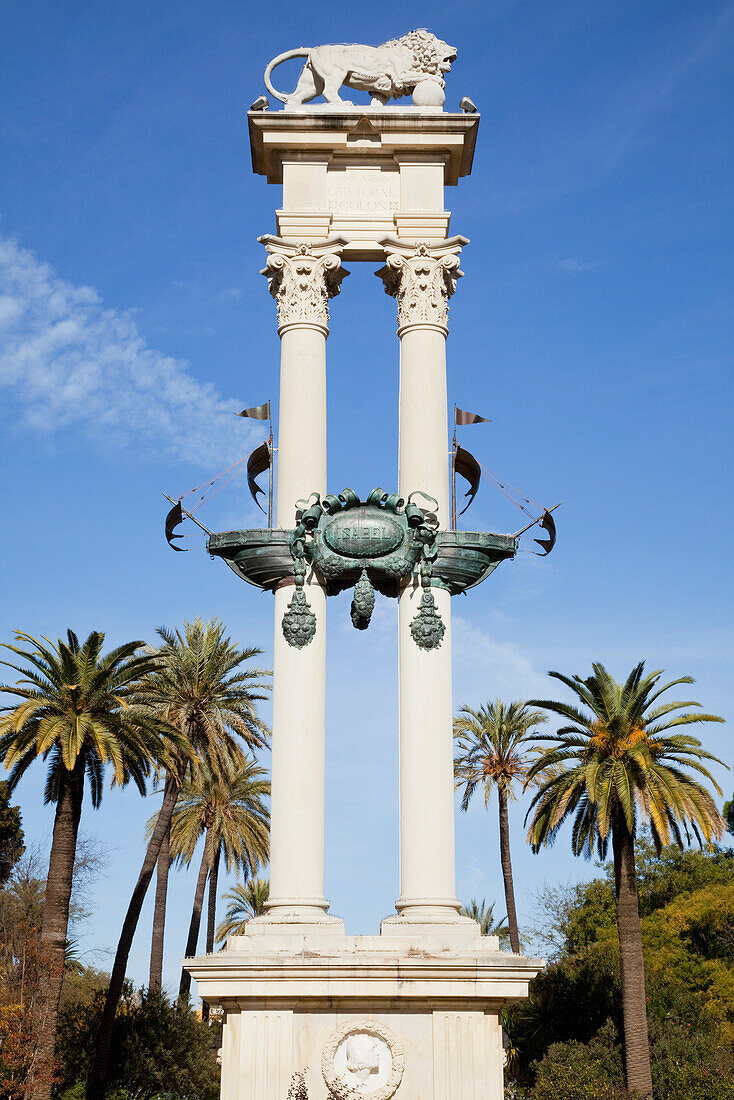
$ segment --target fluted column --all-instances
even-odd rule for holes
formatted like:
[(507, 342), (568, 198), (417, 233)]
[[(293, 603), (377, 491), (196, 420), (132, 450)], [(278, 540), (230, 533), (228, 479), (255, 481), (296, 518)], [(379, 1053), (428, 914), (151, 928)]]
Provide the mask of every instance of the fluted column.
[[(325, 712), (326, 592), (313, 572), (306, 576), (304, 591), (316, 620), (315, 636), (300, 648), (285, 641), (281, 622), (296, 589), (286, 582), (275, 592), (270, 883), (268, 919), (290, 922), (322, 921), (329, 904), (324, 895)], [(270, 236), (259, 238), (269, 252), (263, 274), (276, 301), (281, 351), (276, 513), (277, 527), (294, 528), (296, 502), (314, 491), (326, 494), (326, 346), (329, 299), (339, 293), (341, 281), (348, 274), (341, 266), (340, 254), (345, 241), (333, 237), (320, 244), (298, 245)]]
[[(449, 591), (434, 585), (434, 598), (446, 628), (442, 643), (436, 650), (419, 649), (410, 633), (410, 624), (417, 614), (422, 591), (413, 581), (402, 588), (399, 607), (400, 897), (395, 905), (404, 919), (419, 921), (456, 921), (458, 917), (455, 882), (451, 665), (451, 612)], [(392, 238), (384, 240), (386, 264), (378, 273), (388, 294), (397, 299), (400, 352), (399, 492), (404, 497), (419, 489), (438, 500), (439, 527), (446, 530), (450, 523), (446, 364), (445, 347), (448, 330), (448, 301), (461, 274), (458, 256), (467, 239), (455, 237), (438, 246), (419, 245), (412, 248)]]

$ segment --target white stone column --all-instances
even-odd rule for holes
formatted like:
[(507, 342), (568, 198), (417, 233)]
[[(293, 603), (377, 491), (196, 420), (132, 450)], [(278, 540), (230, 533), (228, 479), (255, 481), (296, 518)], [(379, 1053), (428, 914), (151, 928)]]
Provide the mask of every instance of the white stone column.
[[(451, 666), (451, 613), (449, 592), (440, 586), (431, 588), (446, 630), (440, 647), (429, 651), (418, 648), (409, 630), (423, 591), (415, 581), (403, 587), (399, 600), (400, 896), (396, 904), (402, 918), (417, 922), (457, 921), (459, 908), (455, 893), (455, 865)], [(388, 294), (397, 298), (400, 358), (399, 493), (404, 497), (419, 489), (437, 499), (439, 527), (446, 530), (450, 524), (450, 506), (445, 342), (448, 332), (448, 301), (461, 274), (458, 256), (467, 239), (456, 236), (440, 245), (409, 247), (392, 238), (382, 241), (388, 258), (379, 273)]]
[[(282, 618), (296, 590), (291, 582), (281, 586), (275, 594), (270, 872), (270, 892), (267, 921), (303, 922), (323, 921), (329, 904), (324, 895), (325, 716), (326, 593), (315, 574), (307, 575), (304, 591), (316, 620), (316, 633), (308, 644), (298, 649), (284, 640)], [(345, 241), (332, 237), (320, 244), (296, 245), (274, 237), (261, 237), (269, 255), (263, 271), (277, 305), (281, 355), (276, 512), (276, 525), (282, 529), (294, 528), (296, 503), (314, 491), (326, 494), (326, 346), (329, 299), (339, 293), (341, 281), (348, 274), (341, 266), (340, 254)]]

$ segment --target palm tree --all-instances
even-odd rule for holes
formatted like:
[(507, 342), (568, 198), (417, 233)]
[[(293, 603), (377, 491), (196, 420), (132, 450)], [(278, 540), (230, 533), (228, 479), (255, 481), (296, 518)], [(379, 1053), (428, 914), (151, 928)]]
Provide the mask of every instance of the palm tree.
[[(173, 859), (188, 866), (192, 861), (200, 836), (205, 838), (197, 880), (193, 907), (185, 955), (189, 957), (196, 953), (206, 883), (209, 878), (209, 894), (207, 952), (213, 951), (219, 864), (222, 856), (228, 872), (235, 866), (249, 877), (268, 859), (269, 843), (269, 812), (263, 801), (270, 796), (270, 783), (265, 772), (253, 759), (242, 754), (241, 761), (230, 779), (219, 778), (205, 764), (198, 768), (193, 778), (183, 785), (171, 822), (170, 852)], [(183, 969), (178, 997), (187, 998), (190, 988), (190, 974)]]
[(59, 1002), (63, 979), (73, 873), (86, 779), (94, 809), (101, 803), (105, 766), (111, 764), (114, 783), (122, 787), (131, 779), (144, 795), (146, 777), (159, 749), (154, 729), (128, 704), (141, 677), (155, 668), (155, 657), (139, 652), (144, 642), (129, 642), (103, 655), (104, 634), (93, 630), (82, 645), (75, 633), (68, 629), (66, 641), (51, 642), (19, 631), (16, 641), (32, 648), (6, 645), (23, 663), (1, 662), (22, 676), (15, 686), (4, 686), (2, 690), (23, 701), (3, 708), (0, 723), (0, 756), (11, 773), (8, 785), (12, 791), (33, 761), (40, 757), (48, 764), (44, 801), (56, 805), (41, 928), (41, 945), (46, 962), (37, 1020), (38, 1046), (32, 1073), (38, 1082), (28, 1088), (35, 1100), (47, 1100), (51, 1094)]
[(525, 781), (529, 765), (527, 747), (531, 739), (529, 730), (545, 721), (545, 716), (522, 702), (513, 702), (507, 705), (498, 699), (485, 704), (477, 710), (464, 705), (454, 720), (454, 733), (457, 749), (454, 765), (456, 788), (462, 789), (461, 808), (465, 813), (478, 786), (482, 788), (487, 808), (493, 787), (498, 791), (500, 852), (511, 947), (514, 953), (521, 952), (514, 893), (509, 834), (508, 801), (514, 798), (513, 781)]
[(647, 1098), (652, 1092), (646, 1009), (644, 969), (635, 864), (635, 840), (639, 824), (649, 824), (656, 850), (674, 842), (681, 846), (694, 835), (701, 846), (721, 837), (725, 824), (708, 790), (684, 769), (703, 775), (721, 793), (702, 760), (721, 762), (703, 749), (697, 737), (670, 731), (692, 723), (724, 721), (719, 716), (697, 712), (675, 713), (700, 704), (692, 700), (657, 703), (662, 695), (676, 685), (695, 682), (687, 676), (659, 686), (662, 669), (644, 675), (644, 662), (638, 663), (624, 683), (617, 683), (600, 663), (592, 664), (593, 674), (585, 680), (552, 672), (548, 674), (569, 687), (586, 709), (552, 700), (536, 700), (532, 703), (560, 716), (568, 723), (546, 740), (554, 742), (529, 769), (527, 782), (541, 776), (541, 785), (531, 804), (528, 838), (536, 854), (542, 845), (553, 843), (564, 820), (573, 816), (572, 853), (591, 858), (595, 849), (604, 860), (611, 837), (620, 959), (627, 1087)]
[[(121, 931), (100, 1026), (94, 1062), (88, 1084), (88, 1100), (102, 1100), (106, 1079), (113, 1024), (122, 991), (129, 955), (143, 902), (165, 838), (169, 835), (171, 817), (183, 782), (197, 764), (204, 760), (217, 775), (230, 769), (232, 760), (240, 751), (238, 737), (254, 748), (263, 746), (269, 729), (257, 716), (256, 703), (264, 698), (267, 685), (261, 682), (268, 672), (242, 666), (262, 651), (256, 648), (239, 649), (225, 633), (223, 624), (214, 618), (205, 624), (198, 617), (193, 623), (184, 621), (183, 632), (160, 628), (158, 634), (164, 644), (154, 653), (158, 661), (155, 671), (146, 677), (136, 696), (137, 705), (156, 718), (169, 733), (170, 749), (161, 805)], [(154, 941), (162, 944), (165, 915), (164, 906), (155, 913)], [(165, 900), (165, 891), (156, 890), (158, 901)], [(155, 976), (160, 988), (160, 969)], [(162, 872), (167, 877), (167, 859)]]
[(499, 921), (494, 921), (494, 903), (487, 904), (485, 898), (480, 902), (472, 898), (468, 905), (461, 906), (460, 913), (478, 922), (482, 936), (497, 936), (501, 944), (509, 942), (509, 930), (506, 922), (507, 918), (503, 918)]
[(242, 935), (249, 920), (264, 914), (265, 906), (269, 896), (269, 881), (260, 877), (248, 880), (245, 884), (238, 883), (223, 897), (229, 901), (224, 921), (218, 927), (216, 933), (216, 942), (221, 943), (232, 935)]

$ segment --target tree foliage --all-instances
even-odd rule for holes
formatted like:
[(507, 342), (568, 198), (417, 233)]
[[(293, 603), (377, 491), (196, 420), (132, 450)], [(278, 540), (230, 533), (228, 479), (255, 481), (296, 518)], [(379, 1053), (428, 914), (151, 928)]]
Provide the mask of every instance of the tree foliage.
[(6, 884), (14, 867), (25, 851), (24, 835), (21, 823), (21, 815), (19, 807), (10, 804), (10, 789), (8, 781), (0, 781), (0, 889)]
[(660, 686), (661, 670), (645, 675), (643, 661), (636, 666), (623, 684), (615, 681), (601, 663), (593, 663), (593, 675), (585, 679), (549, 673), (573, 691), (586, 709), (553, 700), (536, 700), (532, 702), (560, 716), (567, 723), (545, 739), (552, 743), (527, 772), (529, 782), (546, 772), (546, 777), (531, 804), (532, 822), (527, 836), (535, 852), (544, 844), (552, 844), (566, 819), (573, 817), (572, 848), (575, 855), (606, 857), (616, 813), (621, 827), (634, 837), (640, 821), (648, 824), (657, 850), (674, 842), (682, 846), (692, 833), (699, 842), (708, 844), (722, 836), (724, 822), (708, 789), (688, 772), (705, 777), (720, 795), (721, 790), (702, 761), (722, 762), (704, 749), (699, 739), (685, 733), (670, 732), (691, 724), (724, 721), (719, 716), (695, 711), (676, 712), (701, 705), (692, 700), (658, 703), (661, 696), (676, 685), (693, 683), (692, 677), (682, 677)]
[(83, 643), (71, 629), (55, 643), (17, 632), (17, 645), (4, 645), (16, 658), (2, 663), (20, 676), (16, 683), (1, 688), (12, 700), (0, 710), (0, 757), (10, 772), (9, 787), (13, 789), (34, 761), (41, 758), (47, 766), (44, 802), (55, 804), (53, 834), (45, 892), (40, 946), (45, 960), (35, 1008), (37, 1047), (33, 1069), (35, 1084), (26, 1091), (37, 1100), (49, 1100), (53, 1073), (56, 1027), (63, 978), (73, 874), (85, 786), (89, 787), (92, 806), (100, 806), (105, 769), (111, 769), (113, 782), (122, 787), (132, 780), (143, 794), (146, 778), (159, 759), (160, 743), (157, 726), (130, 704), (139, 680), (156, 664), (152, 656), (139, 653), (143, 642), (130, 642), (103, 654), (104, 633), (93, 630)]
[(724, 803), (722, 812), (726, 825), (727, 830), (730, 834), (734, 834), (734, 796), (732, 799)]
[(561, 717), (565, 724), (547, 738), (551, 745), (529, 769), (526, 783), (541, 781), (527, 815), (532, 818), (527, 838), (535, 852), (554, 842), (563, 824), (572, 819), (571, 846), (574, 854), (591, 858), (595, 850), (605, 859), (610, 841), (613, 849), (614, 887), (620, 963), (626, 1079), (628, 1088), (647, 1097), (653, 1093), (648, 1039), (643, 951), (635, 861), (635, 840), (641, 823), (648, 825), (657, 852), (674, 841), (681, 847), (694, 836), (701, 846), (709, 846), (723, 834), (724, 821), (701, 776), (722, 794), (704, 762), (722, 762), (705, 750), (697, 738), (677, 730), (696, 723), (724, 721), (719, 716), (686, 710), (700, 705), (693, 700), (659, 701), (672, 687), (693, 682), (689, 676), (661, 685), (662, 669), (646, 674), (641, 661), (623, 682), (617, 682), (601, 663), (595, 662), (588, 678), (549, 673), (574, 693), (581, 707), (563, 701), (537, 700), (532, 702)]
[(453, 723), (455, 746), (454, 772), (456, 789), (461, 790), (461, 809), (466, 812), (476, 790), (482, 790), (486, 809), (493, 789), (498, 793), (500, 856), (503, 875), (509, 939), (512, 952), (519, 953), (521, 949), (514, 892), (509, 829), (508, 802), (515, 798), (514, 785), (528, 780), (529, 763), (533, 750), (530, 745), (532, 728), (545, 721), (545, 716), (520, 700), (507, 704), (498, 699), (486, 703), (477, 710), (463, 705)]
[[(110, 1058), (109, 1084), (111, 1089), (121, 1088), (131, 1096), (165, 1093), (205, 1100), (219, 1100), (219, 1068), (217, 1064), (219, 1029), (203, 1024), (187, 1006), (172, 1003), (163, 995), (142, 990), (136, 992), (127, 982), (114, 1021)], [(104, 1003), (104, 994), (100, 993), (91, 1004), (82, 1002), (65, 1005), (60, 1012), (58, 1048), (62, 1063), (60, 1090), (68, 1090), (86, 1081), (89, 1074)], [(84, 1094), (78, 1086), (75, 1092)]]
[[(637, 856), (642, 935), (644, 950), (652, 1077), (656, 1097), (674, 1100), (733, 1100), (734, 1085), (734, 852), (718, 850), (711, 853), (667, 847), (657, 854), (652, 840), (643, 838)], [(602, 1052), (611, 1043), (620, 1057), (621, 1049), (615, 1035), (621, 1028), (620, 980), (613, 889), (613, 867), (608, 865), (602, 876), (566, 891), (545, 891), (540, 897), (547, 916), (546, 940), (555, 944), (555, 958), (532, 983), (528, 1000), (513, 1007), (508, 1014), (508, 1029), (518, 1054), (513, 1071), (527, 1099), (615, 1097), (619, 1081)]]
[(505, 791), (509, 799), (515, 799), (515, 785), (526, 780), (531, 759), (529, 749), (532, 742), (531, 730), (546, 721), (545, 715), (522, 702), (516, 701), (506, 704), (500, 699), (488, 702), (477, 709), (462, 705), (453, 725), (456, 748), (454, 769), (457, 789), (462, 791), (461, 807), (466, 811), (477, 789), (482, 791), (486, 808), (493, 789)]
[[(205, 624), (199, 617), (193, 622), (184, 622), (183, 632), (161, 628), (158, 632), (164, 644), (154, 653), (155, 667), (136, 694), (136, 704), (171, 732), (165, 743), (169, 747), (163, 803), (140, 870), (123, 923), (112, 968), (107, 999), (97, 1038), (96, 1057), (88, 1088), (90, 1100), (101, 1100), (105, 1087), (113, 1025), (124, 982), (129, 955), (148, 886), (170, 826), (170, 818), (182, 780), (202, 761), (217, 774), (227, 773), (233, 754), (241, 752), (237, 736), (253, 747), (262, 746), (268, 734), (267, 727), (257, 715), (256, 706), (269, 686), (259, 681), (270, 674), (242, 666), (262, 651), (257, 648), (240, 649), (225, 633), (224, 625), (215, 618)], [(159, 957), (162, 965), (162, 944), (165, 913), (162, 904), (155, 915), (156, 939), (161, 945)], [(159, 901), (166, 895), (161, 888)], [(179, 751), (176, 739), (183, 741)]]
[(624, 1072), (616, 1027), (609, 1019), (587, 1043), (572, 1040), (551, 1045), (539, 1066), (533, 1093), (533, 1100), (600, 1100), (621, 1100), (628, 1096), (624, 1083)]
[[(220, 861), (223, 857), (227, 871), (236, 866), (245, 875), (250, 876), (269, 857), (269, 811), (264, 801), (270, 794), (270, 782), (266, 773), (252, 757), (240, 752), (239, 758), (233, 761), (233, 772), (225, 776), (215, 772), (203, 763), (197, 767), (192, 778), (183, 784), (171, 819), (170, 857), (189, 866), (200, 837), (205, 837), (185, 956), (196, 954), (206, 878), (210, 878), (210, 905), (207, 950), (212, 950), (216, 923), (216, 886)], [(179, 996), (188, 996), (191, 978), (187, 970), (182, 970)]]
[(3, 707), (0, 722), (0, 754), (11, 774), (9, 782), (11, 791), (31, 764), (40, 757), (48, 764), (44, 801), (58, 803), (65, 775), (80, 766), (89, 783), (92, 803), (96, 808), (101, 801), (104, 766), (111, 765), (114, 782), (121, 787), (132, 779), (142, 794), (145, 790), (145, 779), (157, 757), (157, 731), (143, 714), (128, 705), (140, 680), (156, 664), (150, 655), (141, 654), (142, 641), (129, 642), (103, 655), (104, 633), (93, 630), (82, 644), (70, 629), (65, 640), (59, 639), (56, 644), (20, 632), (15, 638), (30, 648), (5, 645), (22, 663), (0, 662), (21, 675), (15, 685), (4, 685), (2, 691), (22, 701)]
[(485, 898), (479, 902), (473, 897), (468, 904), (461, 907), (460, 913), (474, 920), (479, 924), (482, 936), (497, 936), (501, 947), (509, 947), (509, 932), (506, 916), (497, 921), (494, 916), (495, 902), (487, 904)]
[[(575, 955), (593, 943), (614, 941), (616, 936), (613, 864), (605, 864), (603, 877), (569, 887), (547, 887), (537, 895), (543, 924), (536, 932), (540, 943), (556, 957)], [(649, 836), (642, 834), (636, 842), (636, 866), (640, 915), (643, 919), (658, 911), (677, 898), (687, 898), (695, 891), (709, 887), (726, 886), (734, 880), (734, 850), (718, 848), (704, 854), (694, 849), (679, 849), (676, 845), (665, 848), (658, 854)]]
[[(269, 848), (269, 811), (264, 801), (270, 797), (270, 782), (264, 769), (250, 756), (241, 753), (234, 759), (232, 774), (218, 775), (205, 765), (198, 766), (192, 778), (183, 783), (171, 820), (170, 851), (171, 859), (188, 866), (193, 858), (199, 839), (209, 831), (211, 835), (211, 854), (220, 853), (228, 872), (235, 868), (249, 876), (268, 860)], [(151, 832), (155, 819), (151, 818), (147, 827)]]
[[(0, 892), (0, 1034), (3, 1040), (0, 1051), (0, 1099), (15, 1100), (36, 1084), (50, 1085), (56, 1081), (55, 1068), (47, 1070), (37, 1064), (38, 1034), (36, 1012), (49, 966), (56, 966), (41, 941), (40, 932), (42, 924), (46, 882), (43, 876), (43, 860), (38, 849), (31, 845), (16, 865), (9, 880)], [(105, 985), (108, 976), (83, 963), (71, 938), (66, 945), (63, 962), (62, 1003), (69, 999), (90, 1001), (95, 991)], [(98, 869), (101, 858), (93, 842), (82, 837), (74, 867), (72, 899), (70, 907), (70, 929), (74, 929), (87, 914), (85, 895), (90, 874)]]
[(232, 755), (239, 752), (238, 736), (251, 748), (263, 747), (269, 735), (268, 727), (257, 715), (257, 703), (267, 698), (269, 672), (256, 667), (246, 667), (247, 663), (262, 652), (257, 646), (242, 649), (227, 636), (221, 620), (213, 619), (205, 623), (199, 617), (192, 622), (184, 621), (183, 631), (161, 628), (157, 631), (163, 643), (154, 653), (156, 660), (155, 670), (145, 678), (136, 697), (137, 702), (185, 737), (182, 780), (193, 756), (197, 756), (218, 774), (231, 772)]
[(238, 883), (223, 897), (229, 901), (224, 919), (216, 930), (216, 941), (221, 944), (228, 936), (244, 934), (245, 926), (250, 919), (264, 914), (269, 894), (269, 880), (262, 878), (249, 879), (245, 884)]

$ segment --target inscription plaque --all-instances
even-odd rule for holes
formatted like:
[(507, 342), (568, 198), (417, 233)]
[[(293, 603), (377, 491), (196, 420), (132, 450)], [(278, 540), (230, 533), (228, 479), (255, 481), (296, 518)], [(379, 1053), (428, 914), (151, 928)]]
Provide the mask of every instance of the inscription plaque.
[(329, 172), (327, 179), (327, 208), (339, 214), (364, 214), (381, 215), (390, 214), (399, 210), (399, 176), (398, 172), (358, 171), (348, 169), (342, 172)]
[(334, 518), (323, 531), (323, 538), (329, 548), (338, 554), (349, 557), (362, 558), (382, 556), (390, 553), (399, 547), (405, 537), (405, 530), (403, 526), (387, 515), (375, 517), (356, 514), (347, 512)]

